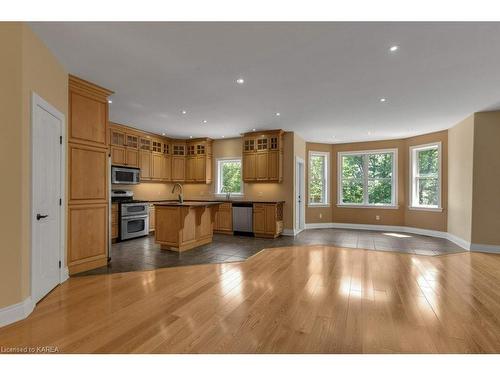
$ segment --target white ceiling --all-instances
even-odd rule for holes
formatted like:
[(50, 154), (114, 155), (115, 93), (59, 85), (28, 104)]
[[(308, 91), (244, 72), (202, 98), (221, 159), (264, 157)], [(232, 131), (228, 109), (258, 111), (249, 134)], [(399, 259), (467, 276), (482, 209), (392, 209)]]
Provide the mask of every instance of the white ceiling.
[[(475, 111), (500, 108), (500, 23), (190, 23), (31, 23), (32, 28), (45, 42), (69, 72), (115, 91), (110, 108), (110, 120), (150, 131), (179, 137), (208, 136), (215, 138), (236, 136), (253, 128), (268, 129), (280, 128), (298, 132), (305, 140), (329, 143), (405, 137), (448, 128)], [(392, 55), (388, 50), (391, 45), (399, 45), (400, 49)], [(246, 80), (243, 86), (234, 81), (241, 76)], [(382, 97), (388, 98), (386, 103), (379, 102)]]

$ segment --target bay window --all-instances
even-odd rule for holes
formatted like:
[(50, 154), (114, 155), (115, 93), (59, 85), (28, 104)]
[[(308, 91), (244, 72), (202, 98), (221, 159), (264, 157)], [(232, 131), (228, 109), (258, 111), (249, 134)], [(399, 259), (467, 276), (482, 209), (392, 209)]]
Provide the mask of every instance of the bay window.
[(418, 209), (441, 210), (441, 142), (417, 146), (410, 147), (410, 208)]
[(329, 174), (329, 153), (327, 152), (309, 151), (309, 206), (325, 206), (329, 204), (328, 193), (329, 189), (328, 185), (329, 179), (328, 172)]
[(347, 152), (342, 152), (338, 153), (338, 205), (368, 207), (397, 207), (397, 149), (386, 150)]

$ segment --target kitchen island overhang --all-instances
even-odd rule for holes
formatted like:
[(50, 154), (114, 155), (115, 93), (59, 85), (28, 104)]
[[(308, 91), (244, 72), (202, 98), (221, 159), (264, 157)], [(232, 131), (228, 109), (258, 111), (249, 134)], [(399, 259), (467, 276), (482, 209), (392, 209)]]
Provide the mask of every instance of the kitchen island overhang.
[(216, 211), (218, 207), (222, 202), (214, 202), (186, 201), (182, 203), (176, 202), (164, 202), (155, 204), (155, 242), (161, 245), (161, 248), (165, 250), (171, 250), (180, 252), (192, 249), (212, 242), (213, 236), (213, 225)]

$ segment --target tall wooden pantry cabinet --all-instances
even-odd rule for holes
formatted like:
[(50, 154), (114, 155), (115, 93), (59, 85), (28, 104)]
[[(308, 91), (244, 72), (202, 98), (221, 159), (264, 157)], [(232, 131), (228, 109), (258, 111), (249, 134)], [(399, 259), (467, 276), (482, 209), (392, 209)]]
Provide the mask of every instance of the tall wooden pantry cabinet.
[(109, 150), (108, 115), (108, 97), (113, 92), (71, 75), (69, 75), (69, 110), (68, 133), (68, 178), (69, 182), (68, 193), (68, 267), (70, 275), (103, 266), (107, 263), (108, 229), (109, 225), (108, 202), (108, 154)]

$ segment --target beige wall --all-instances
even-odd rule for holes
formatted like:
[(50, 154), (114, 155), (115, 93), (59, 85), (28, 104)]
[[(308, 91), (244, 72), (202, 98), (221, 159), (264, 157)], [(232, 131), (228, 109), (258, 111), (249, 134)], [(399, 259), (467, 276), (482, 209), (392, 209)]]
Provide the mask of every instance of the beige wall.
[[(447, 185), (448, 175), (446, 170), (448, 142), (447, 137), (447, 131), (444, 131), (406, 139), (339, 144), (306, 143), (307, 152), (316, 151), (330, 152), (330, 207), (306, 207), (306, 223), (346, 223), (408, 226), (442, 231), (446, 231), (447, 215), (446, 205), (447, 195)], [(377, 150), (380, 149), (398, 149), (398, 209), (368, 208), (353, 208), (337, 207), (337, 175), (338, 171), (337, 160), (337, 152), (354, 151)], [(442, 183), (443, 212), (413, 211), (408, 210), (409, 166), (409, 147), (419, 144), (423, 144), (442, 141), (442, 160), (443, 164)]]
[(449, 180), (448, 197), (448, 232), (458, 237), (467, 241), (471, 241), (472, 213), (472, 191), (474, 144), (474, 114), (448, 130), (448, 140), (449, 144), (448, 159), (448, 176)]
[(34, 34), (26, 24), (18, 23), (0, 23), (0, 45), (2, 45), (2, 54), (0, 62), (2, 104), (9, 103), (2, 110), (2, 153), (1, 162), (3, 175), (8, 177), (2, 187), (2, 196), (8, 196), (6, 211), (9, 215), (3, 218), (0, 224), (4, 231), (1, 236), (0, 271), (1, 278), (0, 287), (0, 307), (20, 302), (30, 295), (30, 244), (31, 234), (30, 193), (31, 179), (30, 172), (31, 148), (30, 119), (31, 91), (35, 92), (67, 116), (67, 73), (46, 47)]
[(493, 112), (484, 112), (476, 113), (474, 117), (474, 147), (473, 170), (472, 215), (471, 242), (475, 244), (496, 245), (500, 245), (500, 111)]
[(0, 308), (9, 305), (22, 301), (21, 284), (21, 250), (22, 244), (21, 229), (22, 213), (19, 206), (22, 201), (21, 189), (22, 185), (22, 161), (21, 157), (22, 137), (22, 47), (22, 32), (21, 25), (16, 23), (0, 23), (0, 103), (1, 128), (0, 147), (0, 170), (2, 174), (2, 195), (5, 199), (3, 203), (4, 214), (0, 216)]

